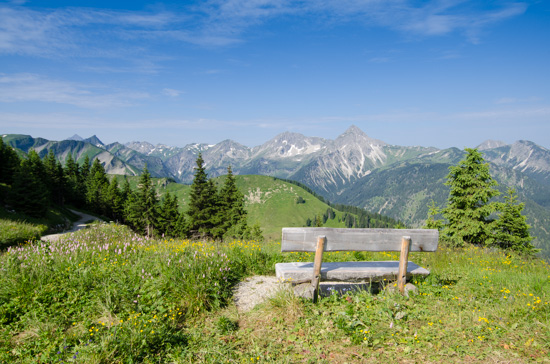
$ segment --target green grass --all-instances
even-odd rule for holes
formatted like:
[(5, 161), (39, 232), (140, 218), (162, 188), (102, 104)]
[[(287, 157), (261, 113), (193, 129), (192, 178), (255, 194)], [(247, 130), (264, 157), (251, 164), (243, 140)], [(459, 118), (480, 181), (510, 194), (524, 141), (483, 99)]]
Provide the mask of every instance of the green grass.
[(0, 219), (0, 249), (10, 246), (20, 244), (30, 240), (34, 240), (44, 234), (47, 230), (47, 226), (43, 225), (30, 224), (30, 223), (15, 221), (4, 219)]
[[(280, 239), (281, 227), (296, 227), (305, 226), (307, 218), (313, 219), (317, 215), (323, 216), (329, 206), (312, 195), (300, 187), (283, 181), (264, 176), (250, 175), (245, 176), (237, 176), (237, 186), (245, 196), (246, 202), (246, 206), (249, 216), (249, 220), (251, 224), (257, 223), (261, 226), (265, 239), (272, 240)], [(329, 220), (327, 226), (332, 227), (344, 227), (344, 223), (339, 223), (338, 219), (342, 214), (337, 212), (337, 218), (333, 220)], [(302, 204), (296, 204), (296, 198), (301, 197), (306, 201)]]
[[(280, 261), (313, 260), (312, 254), (280, 254), (280, 244), (235, 241), (225, 244), (178, 240), (150, 240), (135, 235), (124, 227), (104, 224), (69, 235), (55, 244), (36, 242), (10, 249), (0, 255), (0, 363), (73, 362), (98, 363), (242, 363), (271, 362), (283, 363), (420, 362), (519, 362), (550, 362), (550, 266), (540, 260), (475, 248), (456, 250), (441, 248), (435, 253), (413, 253), (410, 259), (430, 269), (431, 276), (414, 282), (420, 293), (407, 298), (396, 294), (359, 292), (322, 298), (317, 305), (298, 299), (287, 290), (248, 313), (238, 312), (231, 300), (233, 286), (248, 275), (274, 273), (274, 264)], [(397, 259), (396, 253), (328, 253), (325, 260)]]
[(64, 209), (63, 211), (59, 210), (50, 209), (44, 218), (34, 218), (13, 212), (7, 211), (4, 207), (0, 206), (0, 250), (12, 246), (32, 241), (47, 233), (53, 233), (62, 230), (67, 227), (68, 219), (74, 219), (76, 216), (69, 211)]
[[(419, 294), (406, 298), (398, 294), (358, 292), (324, 298), (317, 304), (302, 301), (284, 292), (275, 299), (242, 316), (227, 308), (222, 314), (232, 312), (239, 323), (239, 330), (229, 335), (221, 332), (215, 324), (217, 314), (207, 318), (204, 328), (191, 330), (197, 339), (194, 359), (198, 362), (219, 362), (338, 363), (418, 362), (427, 363), (451, 362), (460, 363), (505, 363), (550, 362), (550, 268), (545, 262), (474, 248), (463, 250), (442, 249), (434, 254), (414, 254), (412, 260), (431, 268), (432, 274), (425, 279), (412, 282), (419, 288)], [(395, 254), (371, 254), (372, 259), (396, 259)], [(339, 258), (354, 258), (352, 252)], [(331, 259), (337, 259), (337, 253)]]

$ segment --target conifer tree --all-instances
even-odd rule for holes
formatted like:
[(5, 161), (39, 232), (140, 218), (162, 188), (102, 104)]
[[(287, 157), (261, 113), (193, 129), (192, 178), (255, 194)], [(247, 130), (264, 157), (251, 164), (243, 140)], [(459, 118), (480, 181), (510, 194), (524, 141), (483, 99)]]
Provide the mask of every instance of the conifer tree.
[(0, 136), (0, 183), (4, 183), (8, 185), (12, 184), (15, 171), (19, 168), (21, 161), (15, 150), (8, 145), (4, 143), (2, 138)]
[(217, 229), (214, 229), (214, 237), (220, 238), (229, 233), (228, 238), (243, 238), (242, 233), (248, 230), (247, 219), (247, 213), (244, 206), (244, 195), (238, 190), (231, 166), (229, 166), (227, 170), (228, 173), (219, 194), (219, 219), (218, 217), (219, 224)]
[(81, 178), (82, 176), (83, 181), (86, 181), (90, 173), (90, 167), (91, 167), (90, 163), (90, 159), (88, 155), (85, 155), (85, 157), (80, 168)]
[(66, 188), (67, 188), (66, 180), (64, 171), (60, 163), (56, 158), (53, 149), (50, 149), (48, 155), (44, 159), (44, 165), (46, 173), (46, 185), (50, 193), (51, 198), (53, 203), (60, 206), (64, 204), (66, 194), (67, 194)]
[(213, 182), (209, 180), (204, 168), (204, 161), (201, 154), (199, 153), (196, 163), (194, 178), (192, 185), (191, 184), (190, 200), (187, 212), (188, 220), (188, 226), (190, 234), (201, 234), (207, 236), (212, 236), (212, 229), (218, 224), (218, 195), (217, 190)]
[(118, 182), (116, 177), (113, 177), (111, 180), (107, 189), (107, 195), (106, 193), (108, 212), (108, 216), (117, 221), (122, 221), (124, 216), (124, 202), (122, 192), (119, 188)]
[(447, 207), (442, 210), (443, 215), (447, 222), (443, 230), (443, 237), (447, 239), (452, 246), (461, 246), (467, 243), (484, 245), (491, 242), (492, 221), (489, 216), (497, 210), (497, 203), (489, 201), (500, 193), (494, 188), (497, 184), (489, 172), (489, 165), (484, 160), (480, 152), (476, 149), (465, 148), (466, 156), (457, 166), (450, 166), (446, 184), (450, 186), (450, 191)]
[(178, 223), (180, 219), (180, 214), (178, 208), (177, 197), (174, 195), (173, 197), (170, 193), (166, 193), (164, 197), (163, 202), (160, 209), (158, 225), (159, 229), (159, 232), (167, 236), (175, 237), (179, 236), (178, 229)]
[(158, 207), (158, 201), (154, 187), (149, 173), (146, 166), (140, 178), (137, 190), (130, 194), (126, 207), (126, 220), (139, 232), (144, 233), (149, 237), (153, 236), (154, 232), (158, 225)]
[(427, 219), (423, 228), (426, 229), (433, 229), (442, 230), (444, 225), (442, 220), (438, 219), (435, 217), (441, 213), (440, 209), (436, 206), (435, 201), (432, 200), (430, 204), (428, 206), (429, 209), (428, 214), (428, 219)]
[(80, 167), (75, 161), (75, 160), (71, 154), (69, 154), (65, 162), (64, 175), (65, 173), (66, 186), (67, 194), (66, 196), (68, 203), (73, 204), (80, 207), (84, 205), (85, 201), (85, 187), (80, 171)]
[(518, 203), (515, 189), (509, 188), (505, 197), (505, 202), (500, 204), (500, 213), (495, 225), (494, 244), (504, 249), (508, 249), (530, 254), (532, 254), (537, 251), (531, 243), (533, 237), (530, 236), (529, 230), (530, 226), (526, 222), (526, 218), (521, 214), (524, 207), (524, 203)]
[(8, 204), (17, 211), (33, 217), (43, 217), (47, 212), (49, 205), (49, 194), (41, 178), (36, 173), (41, 170), (41, 160), (35, 152), (32, 156), (33, 161), (26, 159), (21, 162), (20, 168), (17, 169), (14, 176), (11, 191), (7, 199)]
[(103, 166), (99, 161), (99, 159), (94, 159), (93, 163), (86, 182), (86, 202), (91, 209), (96, 212), (107, 215), (108, 214), (107, 199), (107, 192), (109, 184), (105, 170)]

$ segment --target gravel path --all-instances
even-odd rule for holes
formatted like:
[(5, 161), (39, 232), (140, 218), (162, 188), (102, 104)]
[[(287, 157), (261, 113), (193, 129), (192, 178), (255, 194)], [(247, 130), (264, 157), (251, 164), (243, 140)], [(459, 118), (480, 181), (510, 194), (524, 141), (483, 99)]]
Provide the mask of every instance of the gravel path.
[(72, 228), (61, 233), (46, 235), (39, 238), (44, 241), (56, 241), (64, 234), (77, 231), (86, 228), (87, 226), (86, 222), (94, 220), (99, 220), (97, 217), (83, 213), (74, 210), (70, 210), (74, 213), (80, 216), (79, 220), (73, 223)]
[(245, 279), (237, 285), (234, 291), (234, 301), (239, 311), (244, 312), (250, 311), (255, 306), (260, 303), (264, 302), (271, 297), (275, 295), (278, 291), (284, 287), (284, 284), (279, 281), (277, 277), (273, 276), (254, 276)]

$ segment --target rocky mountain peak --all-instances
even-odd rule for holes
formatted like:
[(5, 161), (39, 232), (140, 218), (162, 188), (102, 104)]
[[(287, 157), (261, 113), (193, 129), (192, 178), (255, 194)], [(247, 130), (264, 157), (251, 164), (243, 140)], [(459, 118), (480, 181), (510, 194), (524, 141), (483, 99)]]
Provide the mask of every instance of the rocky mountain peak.
[(95, 146), (100, 148), (104, 148), (105, 146), (103, 142), (95, 135), (92, 135), (94, 136), (84, 139), (83, 141), (87, 142)]
[(292, 132), (285, 132), (278, 135), (272, 139), (260, 146), (253, 148), (253, 155), (271, 158), (286, 158), (291, 157), (300, 159), (303, 155), (309, 155), (317, 152), (324, 148), (326, 144), (326, 140), (318, 137), (307, 137), (301, 134)]
[(132, 142), (127, 143), (126, 142), (125, 147), (129, 148), (138, 152), (145, 155), (149, 155), (155, 148), (151, 143), (145, 142), (136, 141), (132, 141)]
[(334, 141), (338, 145), (353, 143), (357, 143), (371, 145), (384, 146), (388, 144), (384, 142), (370, 137), (358, 127), (354, 125), (352, 125), (342, 134)]
[(84, 139), (80, 136), (77, 134), (75, 134), (69, 138), (64, 139), (66, 140), (83, 141)]
[(505, 142), (497, 140), (487, 140), (485, 141), (476, 147), (476, 149), (480, 150), (480, 151), (497, 148), (502, 147), (507, 145)]

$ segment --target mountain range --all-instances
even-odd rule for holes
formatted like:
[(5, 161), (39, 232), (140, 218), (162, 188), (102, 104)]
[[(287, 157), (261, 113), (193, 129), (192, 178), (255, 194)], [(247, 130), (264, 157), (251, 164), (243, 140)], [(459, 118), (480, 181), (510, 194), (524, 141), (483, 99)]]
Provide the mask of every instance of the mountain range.
[[(427, 217), (428, 203), (432, 200), (441, 207), (445, 205), (449, 189), (444, 184), (449, 166), (458, 164), (466, 152), (457, 148), (440, 149), (420, 146), (395, 146), (370, 137), (354, 125), (347, 130), (333, 140), (287, 132), (278, 135), (261, 145), (251, 148), (228, 139), (216, 144), (190, 144), (181, 148), (161, 144), (153, 145), (147, 142), (114, 143), (105, 145), (95, 135), (85, 140), (77, 135), (62, 141), (54, 141), (22, 135), (3, 135), (3, 141), (25, 153), (32, 148), (42, 156), (53, 150), (59, 160), (63, 163), (70, 152), (80, 163), (87, 155), (90, 159), (99, 158), (108, 173), (136, 175), (146, 166), (154, 177), (167, 177), (184, 184), (192, 183), (197, 156), (201, 152), (209, 177), (226, 174), (230, 164), (234, 174), (257, 174), (295, 180), (306, 185), (329, 201), (357, 206), (398, 219), (413, 227), (421, 226)], [(520, 140), (510, 145), (500, 141), (487, 140), (477, 147), (489, 163), (492, 175), (499, 183), (499, 188), (503, 193), (508, 186), (517, 189), (519, 200), (527, 204), (524, 211), (532, 228), (532, 235), (537, 237), (535, 244), (550, 254), (550, 150), (529, 141)]]

